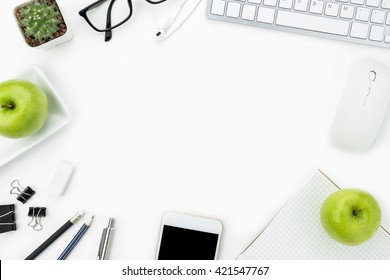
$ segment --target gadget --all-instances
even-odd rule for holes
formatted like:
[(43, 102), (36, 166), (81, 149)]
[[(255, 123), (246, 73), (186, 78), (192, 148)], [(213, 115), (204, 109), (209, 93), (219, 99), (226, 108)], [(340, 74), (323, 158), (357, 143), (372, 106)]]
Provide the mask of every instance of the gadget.
[(215, 260), (217, 257), (222, 230), (222, 224), (219, 220), (173, 212), (168, 212), (163, 215), (156, 256), (156, 259), (161, 260)]
[(157, 23), (158, 27), (158, 31), (156, 33), (156, 37), (160, 39), (165, 39), (169, 37), (181, 27), (194, 12), (197, 7), (200, 4), (201, 0), (184, 0), (177, 9), (173, 12), (171, 16), (162, 16), (158, 19)]
[(390, 69), (380, 62), (369, 59), (363, 59), (356, 62), (351, 72), (334, 120), (331, 132), (331, 137), (333, 142), (340, 145), (352, 148), (362, 149), (366, 148), (372, 144), (381, 128), (383, 121), (389, 106), (390, 96)]
[(208, 0), (207, 11), (207, 16), (212, 19), (247, 25), (257, 27), (297, 33), (331, 39), (387, 48), (390, 48), (390, 0), (234, 0), (230, 1), (220, 0)]

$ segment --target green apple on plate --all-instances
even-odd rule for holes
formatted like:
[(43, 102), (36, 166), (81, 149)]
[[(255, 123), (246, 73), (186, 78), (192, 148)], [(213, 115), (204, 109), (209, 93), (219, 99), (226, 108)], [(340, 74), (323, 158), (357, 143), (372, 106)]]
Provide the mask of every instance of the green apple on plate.
[(48, 115), (48, 102), (46, 94), (38, 87), (29, 81), (21, 80), (9, 80), (0, 84), (0, 135), (10, 138), (17, 138), (26, 137), (34, 134), (40, 130), (46, 122)]
[(368, 192), (358, 189), (343, 189), (333, 193), (323, 202), (320, 213), (321, 222), (325, 230), (331, 238), (343, 244), (353, 246), (362, 244), (371, 238), (377, 231), (380, 226), (381, 220), (381, 210), (379, 205), (375, 198)]

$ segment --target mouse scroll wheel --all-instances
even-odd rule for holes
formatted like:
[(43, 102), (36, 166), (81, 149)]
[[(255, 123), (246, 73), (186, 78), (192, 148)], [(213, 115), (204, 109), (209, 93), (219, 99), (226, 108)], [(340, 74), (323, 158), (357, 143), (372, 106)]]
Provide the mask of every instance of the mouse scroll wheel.
[(371, 81), (375, 81), (376, 79), (376, 72), (372, 70), (369, 72), (369, 80)]

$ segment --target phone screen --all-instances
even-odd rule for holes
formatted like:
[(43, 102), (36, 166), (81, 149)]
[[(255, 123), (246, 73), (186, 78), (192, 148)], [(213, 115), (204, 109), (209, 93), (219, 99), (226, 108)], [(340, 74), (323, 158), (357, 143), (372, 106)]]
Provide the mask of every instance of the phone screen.
[(215, 258), (218, 242), (219, 235), (214, 233), (205, 232), (182, 228), (172, 226), (164, 225), (161, 239), (160, 248), (158, 256), (158, 260), (214, 260)]

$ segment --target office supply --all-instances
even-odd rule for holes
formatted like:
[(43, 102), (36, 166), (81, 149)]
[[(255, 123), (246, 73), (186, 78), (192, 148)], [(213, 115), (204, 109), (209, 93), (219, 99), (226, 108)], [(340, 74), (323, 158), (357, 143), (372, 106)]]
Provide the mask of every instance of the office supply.
[(32, 82), (43, 90), (47, 95), (49, 106), (49, 116), (43, 128), (32, 137), (27, 137), (19, 139), (8, 139), (0, 136), (0, 167), (4, 165), (10, 161), (49, 137), (69, 123), (71, 119), (71, 114), (63, 102), (58, 92), (45, 75), (37, 66), (32, 66), (16, 76), (11, 77), (11, 79), (24, 80)]
[(44, 242), (35, 250), (28, 256), (24, 259), (27, 260), (32, 260), (34, 259), (48, 247), (58, 238), (75, 223), (84, 215), (84, 213), (80, 211), (71, 218), (61, 227), (54, 233)]
[(323, 173), (318, 171), (300, 192), (294, 195), (292, 199), (285, 205), (273, 220), (260, 234), (256, 239), (237, 259), (347, 259), (353, 260), (358, 259), (390, 259), (390, 232), (387, 231), (381, 226), (375, 236), (365, 243), (359, 246), (346, 246), (330, 238), (321, 225), (320, 216), (320, 209), (324, 200), (332, 193), (340, 189)]
[(0, 233), (3, 233), (16, 230), (15, 215), (14, 210), (15, 212), (15, 207), (14, 203), (9, 205), (0, 205)]
[(165, 39), (169, 37), (179, 29), (189, 18), (195, 11), (200, 4), (201, 0), (184, 0), (177, 9), (171, 16), (165, 16), (161, 17), (158, 21), (158, 31), (155, 35), (160, 39)]
[(30, 223), (29, 221), (28, 226), (32, 227), (35, 231), (39, 231), (43, 229), (43, 227), (41, 223), (41, 219), (42, 217), (46, 217), (46, 208), (44, 207), (29, 207), (28, 216), (31, 217), (32, 217)]
[(10, 194), (16, 194), (17, 196), (17, 200), (23, 203), (23, 204), (27, 202), (35, 193), (36, 192), (29, 187), (30, 186), (24, 187), (22, 187), (18, 179), (15, 180), (11, 182), (11, 187)]
[(13, 204), (10, 204), (6, 205), (0, 205), (0, 220), (1, 222), (4, 217), (6, 217), (10, 216), (14, 217), (15, 205)]
[(379, 132), (389, 107), (390, 97), (390, 69), (380, 62), (372, 59), (361, 59), (355, 63), (350, 75), (334, 119), (331, 131), (331, 138), (334, 143), (341, 146), (357, 149), (364, 149), (370, 146), (376, 138)]
[[(110, 41), (112, 37), (112, 30), (122, 25), (130, 19), (133, 13), (133, 6), (131, 0), (114, 2), (117, 0), (98, 0), (79, 11), (79, 15), (84, 18), (91, 28), (98, 32), (105, 32), (105, 42)], [(104, 5), (105, 3), (107, 11), (105, 14), (105, 17), (96, 16), (96, 8)], [(166, 0), (153, 1), (149, 0), (144, 0), (150, 4), (159, 4), (166, 1)], [(118, 15), (114, 19), (112, 15)], [(115, 13), (112, 11), (115, 10)]]
[(66, 161), (61, 160), (63, 161), (59, 161), (59, 162), (47, 189), (48, 193), (58, 197), (62, 196), (66, 188), (75, 169), (74, 165)]
[(324, 38), (381, 47), (390, 48), (390, 18), (389, 14), (390, 6), (390, 0), (330, 0), (326, 1), (318, 0), (236, 0), (232, 1), (218, 0), (208, 0), (207, 9), (207, 16), (212, 19), (269, 29), (285, 31)]
[(84, 235), (91, 225), (93, 220), (94, 216), (93, 216), (87, 220), (82, 226), (68, 245), (58, 258), (57, 260), (65, 260), (66, 258), (70, 253), (76, 245)]
[(4, 233), (12, 231), (15, 231), (16, 229), (16, 224), (14, 223), (0, 223), (0, 233)]
[(110, 245), (112, 237), (113, 225), (114, 219), (110, 217), (107, 228), (104, 228), (103, 231), (102, 235), (98, 252), (98, 260), (103, 260), (107, 259), (108, 252)]

